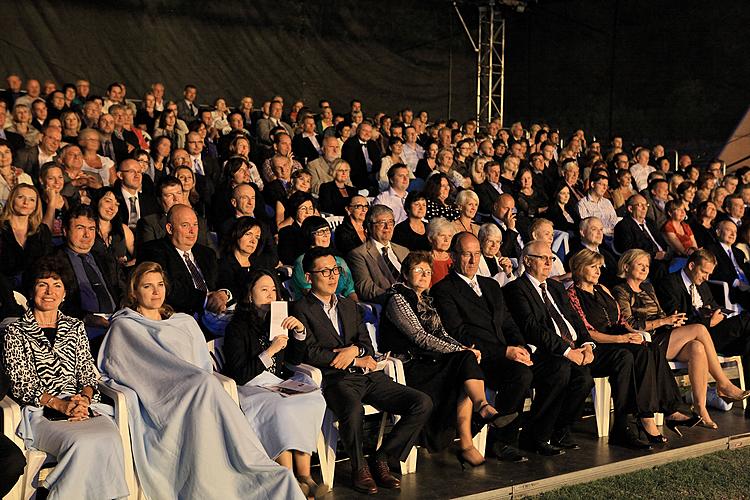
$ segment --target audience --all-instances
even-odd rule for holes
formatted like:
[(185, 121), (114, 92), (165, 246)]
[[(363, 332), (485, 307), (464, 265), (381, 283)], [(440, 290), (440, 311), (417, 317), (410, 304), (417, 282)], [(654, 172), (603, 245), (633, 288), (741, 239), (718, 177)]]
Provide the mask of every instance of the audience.
[[(706, 410), (708, 373), (716, 379), (718, 395), (734, 402), (746, 397), (722, 374), (715, 352), (748, 356), (750, 327), (747, 311), (726, 318), (719, 306), (750, 308), (748, 239), (750, 235), (750, 167), (725, 173), (720, 162), (697, 165), (685, 154), (672, 166), (660, 146), (628, 145), (618, 136), (607, 151), (578, 130), (565, 141), (544, 122), (502, 129), (497, 119), (484, 127), (406, 110), (366, 115), (356, 98), (347, 114), (335, 113), (324, 99), (316, 116), (300, 100), (287, 108), (277, 95), (256, 111), (247, 95), (238, 111), (229, 109), (221, 96), (205, 107), (194, 84), (173, 102), (164, 96), (164, 84), (154, 83), (138, 113), (121, 83), (108, 84), (106, 98), (90, 95), (88, 82), (41, 89), (37, 80), (27, 80), (28, 95), (17, 80), (0, 103), (0, 125), (8, 125), (0, 146), (0, 311), (7, 316), (17, 309), (11, 291), (24, 292), (54, 243), (57, 262), (71, 278), (60, 311), (83, 320), (94, 351), (126, 291), (124, 276), (136, 261), (161, 264), (144, 274), (174, 284), (161, 293), (174, 309), (192, 315), (214, 336), (237, 315), (232, 335), (250, 349), (240, 352), (242, 407), (261, 441), (231, 466), (227, 485), (242, 481), (231, 475), (255, 463), (290, 495), (322, 495), (327, 489), (311, 480), (308, 466), (317, 416), (296, 442), (286, 441), (283, 412), (271, 419), (253, 402), (279, 395), (260, 393), (258, 377), (288, 377), (283, 363), (304, 361), (309, 354), (325, 367), (337, 358), (337, 373), (323, 373), (326, 381), (354, 376), (343, 362), (353, 354), (332, 335), (308, 327), (344, 329), (352, 342), (360, 329), (353, 303), (363, 301), (366, 321), (380, 320), (383, 327), (374, 338), (407, 362), (407, 384), (430, 395), (390, 402), (414, 417), (375, 460), (374, 483), (362, 458), (357, 410), (364, 392), (344, 401), (322, 391), (331, 408), (350, 425), (346, 439), (359, 491), (399, 485), (382, 461), (401, 459), (418, 437), (431, 450), (442, 449), (457, 435), (461, 464), (477, 465), (485, 459), (471, 446), (469, 420), (485, 421), (494, 411), (483, 399), (481, 385), (500, 391), (495, 406), (503, 416), (521, 413), (528, 388), (537, 388), (532, 410), (519, 442), (520, 417), (489, 434), (493, 452), (503, 461), (525, 460), (516, 447), (551, 456), (576, 447), (569, 430), (578, 418), (592, 373), (612, 376), (616, 411), (612, 443), (642, 449), (665, 440), (650, 415), (656, 410), (667, 414), (667, 426), (678, 431), (692, 422), (713, 429), (716, 425)], [(270, 339), (268, 305), (290, 290), (311, 315), (296, 314), (306, 329), (285, 350), (287, 335)], [(683, 413), (665, 359), (688, 361), (696, 418)], [(559, 317), (574, 335), (573, 362), (559, 356)], [(333, 296), (344, 312), (331, 328), (317, 313), (322, 299), (328, 313)], [(546, 284), (552, 310), (527, 289), (531, 278)], [(569, 281), (563, 263), (573, 272), (572, 303), (552, 279)], [(729, 305), (717, 285), (715, 298), (705, 281), (710, 277), (729, 286)], [(356, 371), (372, 368), (366, 344)], [(150, 477), (144, 489), (163, 494), (161, 482)], [(434, 350), (419, 339), (438, 339), (450, 348)], [(317, 211), (344, 217), (341, 225), (321, 219)], [(637, 417), (643, 443), (627, 423), (628, 415)], [(267, 454), (296, 473), (299, 483), (269, 460)], [(405, 317), (393, 316), (395, 301), (403, 301)], [(152, 312), (154, 333), (167, 324)], [(144, 364), (160, 359), (153, 343)], [(148, 429), (149, 443), (135, 454), (161, 442)], [(618, 276), (618, 254), (630, 259)], [(591, 352), (584, 345), (589, 337), (600, 346)], [(347, 379), (348, 390), (366, 380)], [(155, 388), (142, 381), (146, 397)], [(447, 354), (468, 346), (472, 353)], [(130, 311), (127, 320), (147, 316)], [(437, 411), (428, 417), (430, 397)], [(202, 493), (193, 481), (186, 489)]]

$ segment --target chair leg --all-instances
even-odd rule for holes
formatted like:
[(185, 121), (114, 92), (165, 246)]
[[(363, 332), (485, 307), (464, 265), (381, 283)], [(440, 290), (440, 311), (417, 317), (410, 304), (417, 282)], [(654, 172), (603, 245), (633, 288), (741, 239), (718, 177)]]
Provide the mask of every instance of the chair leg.
[(477, 435), (473, 439), (473, 444), (476, 449), (485, 457), (487, 439), (488, 435), (488, 426), (484, 425)]
[(22, 496), (24, 500), (28, 500), (34, 496), (36, 492), (36, 488), (33, 483), (35, 479), (38, 475), (47, 457), (46, 453), (35, 450), (28, 450), (26, 456), (27, 464), (24, 471), (23, 482), (23, 492)]
[(597, 426), (597, 433), (598, 437), (605, 437), (609, 435), (611, 400), (611, 388), (607, 378), (594, 378), (593, 396), (596, 422)]
[[(338, 430), (333, 413), (329, 410), (326, 410), (323, 422), (321, 437), (319, 437), (319, 458), (321, 469), (322, 482), (327, 485), (332, 489), (334, 480), (336, 455), (336, 448), (338, 440)], [(322, 439), (324, 449), (321, 455), (320, 448), (320, 443)]]
[[(739, 376), (739, 385), (740, 389), (745, 390), (745, 385), (744, 370), (742, 360), (740, 356), (738, 356), (735, 358)], [(743, 409), (747, 409), (747, 399), (742, 401)]]

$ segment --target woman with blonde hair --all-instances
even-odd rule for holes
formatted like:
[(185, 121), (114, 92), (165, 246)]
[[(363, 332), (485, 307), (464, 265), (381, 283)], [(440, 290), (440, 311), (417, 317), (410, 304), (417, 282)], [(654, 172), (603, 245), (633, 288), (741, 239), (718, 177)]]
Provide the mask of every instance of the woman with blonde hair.
[(479, 205), (479, 197), (473, 190), (461, 190), (456, 197), (456, 205), (460, 213), (459, 218), (453, 221), (455, 232), (467, 231), (472, 233), (478, 237), (480, 226), (473, 222), (477, 213)]
[(31, 177), (20, 169), (13, 167), (13, 155), (9, 142), (0, 138), (0, 207), (4, 206), (8, 198), (10, 192), (16, 185), (24, 183), (29, 184), (33, 183)]
[[(617, 302), (611, 292), (603, 285), (599, 283), (604, 258), (601, 254), (584, 248), (573, 256), (569, 262), (575, 285), (567, 290), (571, 304), (581, 317), (592, 338), (604, 352), (614, 349), (625, 349), (632, 355), (635, 377), (631, 402), (636, 416), (640, 418), (639, 425), (646, 434), (649, 442), (653, 444), (663, 444), (667, 439), (658, 432), (654, 418), (654, 412), (663, 412), (667, 417), (668, 427), (676, 425), (688, 425), (690, 418), (679, 411), (683, 406), (680, 394), (669, 365), (659, 344), (648, 342), (649, 336), (637, 331), (624, 320)], [(699, 421), (695, 417), (693, 424)]]
[(700, 425), (711, 429), (719, 428), (711, 419), (706, 406), (706, 398), (709, 373), (716, 381), (719, 394), (738, 399), (747, 398), (750, 392), (744, 392), (733, 384), (724, 373), (719, 362), (712, 338), (704, 325), (700, 324), (685, 325), (686, 319), (685, 314), (679, 312), (668, 316), (660, 305), (652, 285), (646, 281), (650, 266), (651, 256), (641, 249), (630, 249), (623, 254), (618, 263), (618, 276), (625, 281), (611, 290), (618, 303), (622, 318), (630, 327), (636, 330), (649, 332), (653, 342), (661, 346), (667, 360), (676, 360), (688, 363), (688, 371), (695, 410), (701, 418)]
[(22, 291), (23, 275), (36, 265), (40, 258), (48, 254), (52, 247), (52, 236), (49, 228), (42, 221), (42, 203), (37, 189), (31, 184), (22, 183), (15, 186), (8, 196), (8, 200), (0, 214), (0, 248), (2, 248), (2, 259), (0, 259), (0, 272), (8, 278), (14, 289)]
[(168, 285), (162, 266), (152, 262), (143, 262), (136, 267), (130, 279), (124, 308), (114, 314), (98, 358), (98, 366), (108, 383), (124, 393), (127, 401), (132, 440), (132, 451), (140, 484), (147, 498), (303, 498), (292, 472), (273, 462), (267, 455), (240, 408), (232, 399), (215, 376), (203, 333), (193, 316), (174, 312), (165, 302)]

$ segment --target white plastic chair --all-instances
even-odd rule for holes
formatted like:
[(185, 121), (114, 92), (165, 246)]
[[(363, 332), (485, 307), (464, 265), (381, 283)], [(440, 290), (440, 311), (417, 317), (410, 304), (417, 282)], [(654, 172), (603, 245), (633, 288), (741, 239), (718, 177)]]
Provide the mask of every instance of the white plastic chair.
[(236, 382), (232, 379), (220, 373), (224, 366), (225, 360), (223, 353), (223, 338), (218, 338), (207, 342), (207, 347), (212, 360), (214, 375), (219, 380), (226, 391), (239, 406), (238, 392)]
[[(26, 448), (23, 440), (15, 433), (22, 419), (20, 406), (7, 396), (0, 402), (3, 418), (3, 434), (14, 442), (25, 453), (27, 463), (22, 477), (4, 499), (9, 500), (28, 500), (36, 497), (36, 484), (40, 484), (54, 469), (54, 457), (40, 450)], [(114, 409), (114, 420), (121, 438), (124, 455), (125, 479), (130, 493), (128, 498), (132, 500), (138, 499), (140, 490), (137, 481), (132, 456), (132, 452), (129, 433), (128, 416), (125, 397), (121, 392), (100, 383), (99, 388), (101, 394), (111, 399)]]

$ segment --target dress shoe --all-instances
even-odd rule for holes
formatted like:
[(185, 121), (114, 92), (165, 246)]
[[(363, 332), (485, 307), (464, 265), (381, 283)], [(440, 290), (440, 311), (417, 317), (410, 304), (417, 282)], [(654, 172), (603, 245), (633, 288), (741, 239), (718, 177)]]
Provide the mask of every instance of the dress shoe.
[(311, 476), (296, 476), (299, 484), (304, 493), (306, 488), (307, 492), (304, 496), (308, 497), (312, 496), (316, 499), (320, 498), (326, 495), (331, 489), (324, 483), (318, 484), (313, 480)]
[(717, 391), (718, 396), (727, 403), (737, 403), (741, 402), (750, 397), (750, 390), (746, 390), (741, 392), (739, 396), (731, 396), (722, 394), (720, 391)]
[(684, 436), (679, 428), (679, 427), (683, 427), (690, 428), (694, 427), (702, 421), (702, 417), (698, 415), (694, 415), (690, 418), (681, 420), (671, 419), (666, 419), (664, 422), (664, 426), (676, 434), (680, 437)]
[(577, 450), (581, 447), (571, 439), (570, 434), (567, 430), (559, 433), (560, 434), (553, 435), (551, 442), (556, 447), (567, 450)]
[[(474, 446), (470, 446), (469, 448), (459, 450), (456, 454), (458, 460), (462, 470), (465, 470), (467, 466), (472, 468), (480, 466), (486, 463), (486, 461)], [(477, 454), (482, 460), (475, 459)], [(470, 453), (473, 451), (477, 453), (474, 454)], [(471, 455), (476, 455), (472, 459)]]
[(392, 489), (399, 489), (401, 485), (400, 480), (391, 473), (390, 468), (387, 461), (383, 460), (375, 460), (373, 463), (373, 474), (376, 484), (382, 487)]
[(352, 471), (352, 485), (355, 490), (361, 493), (370, 494), (374, 494), (378, 493), (378, 488), (370, 472), (368, 465), (364, 464), (358, 471)]
[(530, 451), (542, 456), (556, 456), (564, 454), (566, 452), (564, 450), (546, 442), (530, 441), (531, 442), (519, 443), (519, 444), (522, 449)]
[(512, 446), (498, 443), (493, 444), (493, 450), (497, 459), (501, 461), (513, 463), (520, 463), (528, 461), (528, 458), (522, 454), (519, 450)]
[(648, 443), (641, 440), (631, 432), (627, 430), (617, 431), (610, 434), (608, 442), (610, 445), (619, 446), (634, 450), (643, 451), (647, 451), (652, 449), (652, 446)]

